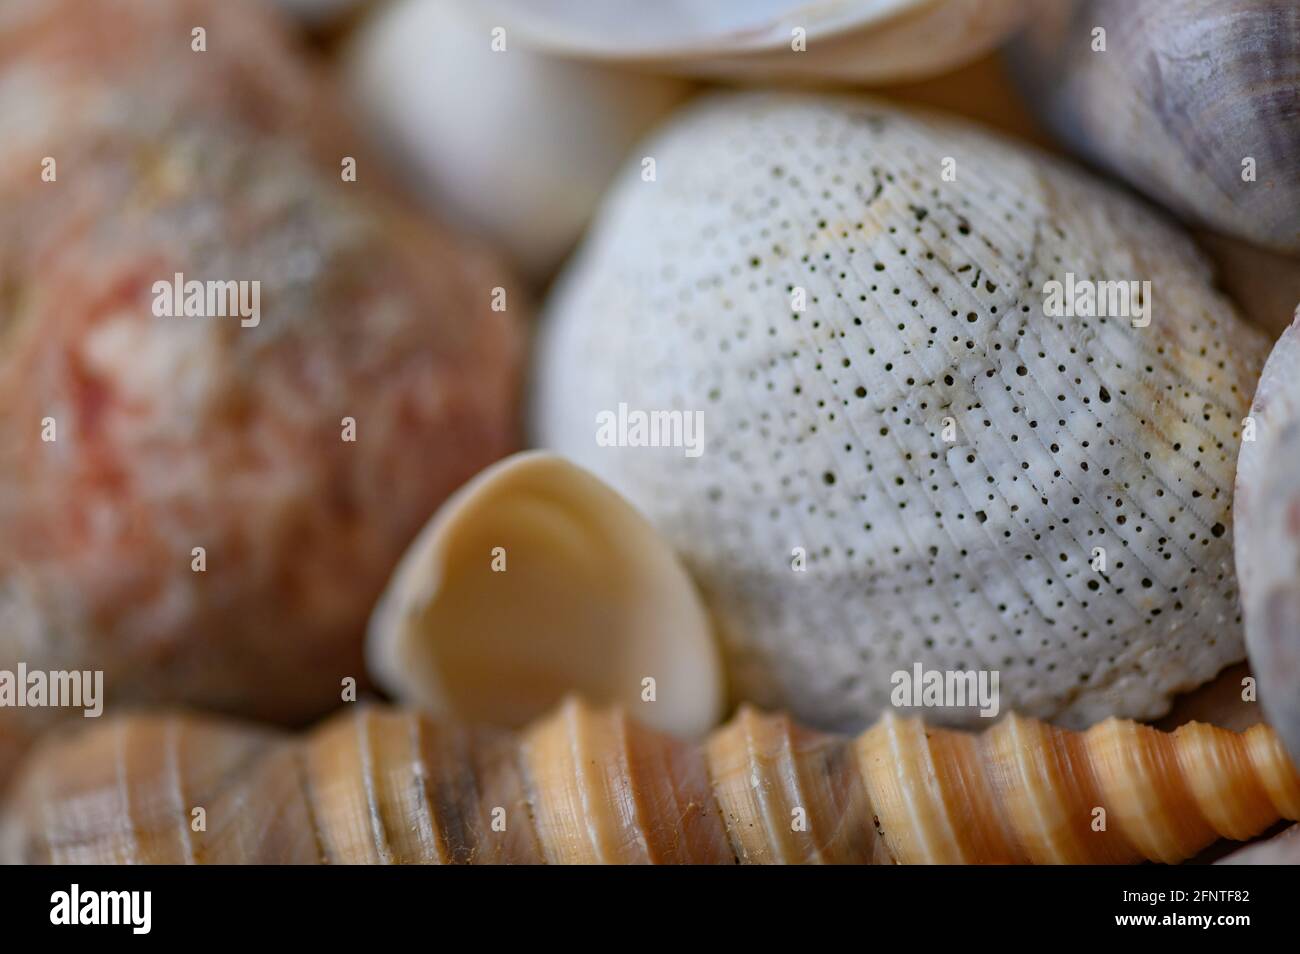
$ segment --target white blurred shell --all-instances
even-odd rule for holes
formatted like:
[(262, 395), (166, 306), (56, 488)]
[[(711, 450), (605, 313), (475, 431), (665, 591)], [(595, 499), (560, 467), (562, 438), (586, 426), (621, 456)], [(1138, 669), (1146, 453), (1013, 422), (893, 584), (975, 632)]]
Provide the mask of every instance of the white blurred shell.
[(1238, 465), (1236, 492), (1238, 515), (1236, 561), (1241, 584), (1247, 646), (1259, 684), (1259, 701), (1294, 758), (1300, 761), (1300, 310), (1295, 321), (1279, 338), (1263, 371), (1250, 413), (1254, 428), (1254, 440), (1243, 440)]
[[(663, 530), (692, 569), (719, 624), (734, 684), (743, 698), (785, 707), (818, 724), (858, 726), (887, 706), (898, 671), (990, 669), (1000, 672), (1001, 707), (1078, 726), (1112, 714), (1151, 718), (1167, 708), (1170, 694), (1202, 683), (1244, 654), (1229, 529), (1237, 435), (1267, 346), (1209, 285), (1209, 269), (1190, 241), (1146, 207), (1055, 162), (958, 123), (858, 98), (751, 93), (713, 96), (689, 108), (642, 150), (658, 159), (658, 182), (626, 169), (547, 306), (533, 405), (537, 438), (608, 479)], [(1128, 319), (1045, 318), (1043, 285), (1072, 271), (1079, 277), (1152, 282), (1151, 326), (1136, 329)], [(597, 447), (595, 416), (622, 403), (632, 409), (702, 411), (705, 452), (691, 459), (679, 448)], [(926, 717), (970, 722), (971, 711), (942, 710)], [(945, 158), (955, 161), (956, 182), (941, 179)], [(1105, 572), (1091, 568), (1097, 546), (1105, 548)], [(807, 570), (795, 572), (796, 547), (807, 552)], [(792, 309), (797, 290), (806, 291), (806, 311)], [(941, 438), (950, 416), (956, 441)]]
[[(862, 82), (894, 82), (933, 75), (964, 64), (996, 46), (1023, 21), (1032, 3), (1028, 0), (733, 0), (485, 0), (482, 5), (509, 28), (534, 45), (561, 53), (598, 59), (632, 61), (683, 74), (764, 81), (779, 77), (831, 79)], [(795, 30), (803, 30), (804, 50), (795, 50)]]
[(687, 87), (678, 81), (546, 57), (507, 37), (504, 53), (491, 50), (493, 23), (453, 0), (403, 0), (382, 11), (359, 32), (348, 55), (348, 85), (367, 122), (436, 209), (505, 249), (533, 278), (544, 278), (578, 237), (609, 179), (634, 141), (685, 94)]

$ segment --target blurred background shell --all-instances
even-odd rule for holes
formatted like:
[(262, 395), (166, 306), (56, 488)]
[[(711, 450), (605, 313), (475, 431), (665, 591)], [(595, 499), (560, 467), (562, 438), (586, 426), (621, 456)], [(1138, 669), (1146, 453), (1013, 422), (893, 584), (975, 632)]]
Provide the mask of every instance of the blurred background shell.
[[(1077, 152), (1190, 220), (1272, 249), (1300, 252), (1300, 5), (1292, 0), (1057, 0), (1039, 7), (1010, 51), (1025, 95), (1045, 122)], [(1242, 178), (1253, 161), (1253, 180)]]
[(480, 16), (476, 5), (450, 0), (401, 0), (380, 10), (360, 30), (347, 54), (347, 84), (365, 122), (413, 186), (438, 212), (503, 249), (532, 279), (544, 279), (576, 240), (629, 147), (689, 91), (686, 83), (596, 64), (567, 61), (534, 51), (506, 33), (502, 52), (493, 51), (493, 21)]
[[(507, 269), (477, 245), (405, 213), (362, 181), (344, 182), (339, 159), (357, 144), (274, 16), (246, 0), (15, 0), (0, 26), (0, 669), (102, 670), (109, 704), (173, 701), (281, 721), (308, 720), (340, 704), (345, 677), (364, 682), (362, 643), (366, 617), (406, 544), (437, 505), (466, 478), (515, 447), (524, 301), (515, 297), (509, 314), (491, 309), (493, 288), (513, 286)], [(188, 280), (259, 281), (261, 321), (246, 328), (238, 318), (155, 317), (153, 285), (180, 272)], [(0, 760), (20, 750), (33, 724), (59, 715), (58, 709), (0, 710)], [(208, 30), (209, 52), (190, 52), (194, 24)], [(45, 155), (58, 159), (55, 181), (40, 179)], [(345, 418), (355, 422), (355, 440), (345, 440)]]
[[(482, 0), (483, 10), (533, 45), (562, 54), (644, 65), (684, 75), (763, 81), (785, 78), (878, 83), (920, 79), (965, 64), (998, 45), (1028, 14), (1032, 0), (842, 0), (833, 4), (812, 0), (657, 0)], [(796, 31), (801, 31), (805, 50), (795, 50)]]

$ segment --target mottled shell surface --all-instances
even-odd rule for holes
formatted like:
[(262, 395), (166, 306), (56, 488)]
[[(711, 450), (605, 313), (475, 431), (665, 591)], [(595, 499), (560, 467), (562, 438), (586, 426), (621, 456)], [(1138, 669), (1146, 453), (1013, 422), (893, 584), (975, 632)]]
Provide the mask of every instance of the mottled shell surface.
[(849, 0), (827, 3), (816, 0), (662, 0), (653, 4), (635, 0), (480, 0), (480, 7), (502, 25), (531, 44), (566, 55), (613, 61), (634, 62), (677, 73), (761, 82), (782, 78), (884, 83), (925, 78), (957, 67), (994, 48), (1021, 24), (1032, 7), (1032, 0)]
[[(819, 725), (859, 727), (890, 704), (892, 675), (913, 668), (999, 671), (1003, 707), (1077, 726), (1114, 714), (1148, 718), (1165, 711), (1171, 694), (1203, 682), (1244, 654), (1231, 549), (1231, 491), (1238, 436), (1267, 346), (1210, 287), (1207, 265), (1188, 240), (1148, 208), (1052, 161), (953, 121), (858, 98), (748, 93), (716, 95), (689, 108), (642, 152), (657, 159), (657, 182), (628, 168), (548, 304), (536, 378), (534, 436), (610, 481), (668, 535), (700, 583), (729, 654), (729, 674), (741, 698), (784, 707)], [(1150, 281), (1149, 327), (1127, 318), (1047, 317), (1043, 286), (1069, 273), (1096, 280)], [(622, 404), (632, 410), (702, 412), (704, 453), (689, 458), (681, 447), (599, 446), (596, 417)], [(940, 709), (929, 718), (972, 722), (973, 710)]]
[(1278, 250), (1300, 251), (1300, 6), (1292, 0), (1059, 0), (1041, 7), (1012, 47), (1012, 60), (1023, 78), (1022, 88), (1045, 122), (1075, 150), (1186, 217), (1232, 235)]
[(1259, 679), (1261, 704), (1294, 756), (1300, 759), (1300, 312), (1296, 321), (1278, 340), (1264, 368), (1250, 414), (1254, 440), (1243, 440), (1238, 463), (1236, 494), (1237, 523), (1236, 560), (1241, 586), (1247, 645), (1253, 668)]
[(1115, 719), (1076, 734), (1012, 715), (979, 735), (929, 728), (920, 720), (888, 716), (856, 738), (832, 737), (746, 707), (700, 746), (649, 730), (617, 710), (597, 710), (573, 700), (517, 733), (463, 727), (408, 710), (353, 707), (297, 738), (201, 716), (170, 714), (119, 717), (52, 739), (26, 765), (0, 818), (0, 863), (548, 863), (552, 864), (739, 863), (1003, 864), (1177, 862), (1221, 838), (1249, 839), (1279, 819), (1300, 817), (1300, 778), (1272, 731), (1260, 725), (1240, 735), (1196, 723), (1170, 733)]
[[(0, 20), (0, 658), (0, 669), (104, 670), (104, 695), (113, 703), (172, 699), (270, 719), (304, 720), (337, 706), (343, 678), (363, 679), (362, 642), (366, 618), (390, 570), (427, 516), (461, 482), (514, 445), (521, 338), (515, 317), (491, 309), (492, 288), (513, 283), (494, 259), (339, 175), (339, 151), (322, 147), (324, 133), (342, 125), (322, 103), (315, 76), (293, 54), (276, 22), (254, 3), (187, 0), (7, 2)], [(156, 284), (178, 273), (187, 279), (259, 282), (261, 319), (155, 316)], [(50, 720), (67, 709), (0, 709), (0, 759), (21, 745), (27, 721)], [(190, 52), (190, 31), (197, 22), (208, 26), (209, 53)], [(58, 160), (55, 181), (39, 178), (46, 154)], [(312, 127), (322, 138), (286, 135)]]

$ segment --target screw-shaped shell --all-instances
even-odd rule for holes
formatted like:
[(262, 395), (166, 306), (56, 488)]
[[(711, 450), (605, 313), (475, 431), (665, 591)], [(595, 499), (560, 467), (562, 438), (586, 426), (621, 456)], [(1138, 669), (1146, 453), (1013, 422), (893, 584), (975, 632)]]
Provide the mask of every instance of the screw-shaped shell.
[(701, 747), (643, 728), (615, 710), (599, 711), (571, 701), (518, 735), (459, 728), (400, 710), (360, 708), (339, 715), (299, 740), (196, 716), (135, 716), (106, 722), (44, 747), (26, 768), (5, 817), (0, 860), (37, 862), (638, 863), (1120, 863), (1145, 859), (1176, 863), (1221, 837), (1248, 839), (1282, 817), (1300, 817), (1300, 778), (1271, 730), (1260, 725), (1241, 735), (1193, 722), (1171, 734), (1112, 719), (1080, 735), (1012, 715), (980, 735), (926, 728), (920, 720), (888, 716), (855, 740), (828, 736), (746, 709)]
[[(667, 534), (694, 573), (719, 623), (739, 696), (824, 725), (858, 728), (889, 705), (894, 673), (913, 668), (1000, 670), (1003, 707), (1080, 726), (1110, 715), (1153, 718), (1167, 707), (1170, 693), (1197, 685), (1243, 654), (1230, 536), (1232, 482), (1238, 435), (1267, 345), (1211, 287), (1208, 268), (1189, 240), (1146, 207), (1059, 164), (964, 125), (858, 98), (754, 93), (717, 95), (688, 109), (642, 151), (657, 158), (657, 182), (628, 170), (547, 306), (534, 407), (536, 437), (608, 480)], [(595, 421), (622, 404), (634, 410), (702, 412), (705, 449), (696, 459), (673, 447), (597, 446)], [(1124, 317), (1048, 317), (1045, 284), (1081, 279), (1150, 283), (1149, 326)], [(945, 710), (940, 719), (972, 718), (971, 711)]]

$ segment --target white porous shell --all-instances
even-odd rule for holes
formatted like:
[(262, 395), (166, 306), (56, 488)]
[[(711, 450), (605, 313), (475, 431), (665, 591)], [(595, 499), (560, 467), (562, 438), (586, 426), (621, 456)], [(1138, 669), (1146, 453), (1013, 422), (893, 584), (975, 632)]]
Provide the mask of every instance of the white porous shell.
[(545, 56), (507, 38), (504, 52), (493, 52), (492, 21), (479, 18), (477, 9), (449, 0), (404, 0), (382, 10), (356, 37), (348, 54), (347, 81), (351, 96), (383, 146), (437, 211), (509, 252), (517, 264), (535, 280), (545, 279), (577, 238), (630, 146), (689, 91), (682, 81)]
[(883, 83), (925, 78), (965, 64), (993, 48), (1022, 23), (1032, 7), (1031, 0), (811, 0), (596, 0), (480, 0), (489, 13), (533, 45), (569, 55), (636, 62), (683, 74), (762, 81), (780, 77)]
[[(861, 98), (753, 92), (711, 96), (689, 108), (643, 151), (657, 158), (657, 182), (626, 169), (548, 305), (536, 379), (534, 435), (610, 481), (666, 532), (698, 579), (722, 632), (732, 680), (743, 698), (786, 707), (819, 725), (858, 726), (890, 705), (899, 673), (988, 669), (999, 673), (1000, 707), (1079, 726), (1110, 715), (1153, 718), (1167, 708), (1171, 694), (1203, 682), (1244, 654), (1231, 549), (1231, 494), (1238, 435), (1267, 345), (1210, 286), (1208, 267), (1189, 240), (1151, 210), (1064, 165), (954, 121)], [(1128, 317), (1046, 317), (1044, 287), (1069, 273), (1080, 279), (1151, 282), (1150, 325), (1139, 329)], [(633, 411), (702, 412), (703, 453), (644, 445), (630, 425)], [(596, 416), (624, 405), (629, 426), (620, 446), (597, 446)], [(929, 711), (935, 721), (975, 721), (970, 707)]]
[(1241, 584), (1247, 646), (1259, 684), (1259, 698), (1270, 721), (1282, 737), (1293, 757), (1300, 761), (1300, 312), (1295, 322), (1281, 335), (1267, 361), (1250, 413), (1254, 440), (1242, 440), (1237, 476), (1236, 565)]

